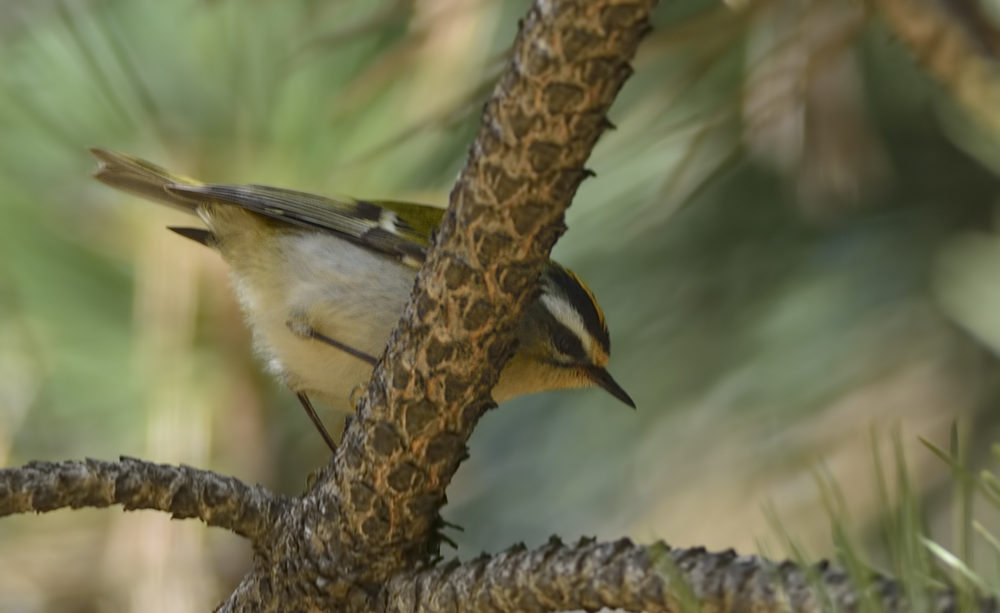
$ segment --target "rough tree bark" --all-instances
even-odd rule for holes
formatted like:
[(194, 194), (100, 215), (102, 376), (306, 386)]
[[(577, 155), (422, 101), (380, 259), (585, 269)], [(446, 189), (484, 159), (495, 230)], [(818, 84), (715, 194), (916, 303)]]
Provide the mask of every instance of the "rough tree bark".
[[(602, 544), (586, 540), (570, 547), (555, 540), (534, 552), (520, 548), (463, 564), (435, 565), (439, 512), (447, 485), (466, 453), (466, 442), (481, 415), (493, 406), (489, 393), (513, 347), (513, 332), (527, 301), (535, 295), (539, 271), (563, 229), (563, 214), (587, 172), (583, 166), (600, 134), (610, 126), (605, 114), (631, 71), (629, 63), (645, 31), (655, 0), (536, 1), (523, 21), (510, 60), (488, 104), (467, 164), (452, 193), (450, 207), (406, 309), (336, 454), (304, 495), (289, 499), (214, 473), (135, 460), (38, 463), (0, 471), (0, 515), (121, 504), (127, 509), (160, 509), (178, 518), (197, 518), (252, 540), (255, 566), (219, 611), (550, 611), (573, 608), (593, 610), (606, 606), (636, 611), (679, 611), (698, 601), (719, 610), (818, 610), (826, 604), (855, 609), (861, 599), (844, 574), (826, 567), (807, 569), (734, 554), (635, 545), (626, 540)], [(893, 612), (906, 606), (895, 583), (876, 579), (864, 587), (865, 599)], [(945, 593), (929, 608), (950, 611), (957, 603)]]

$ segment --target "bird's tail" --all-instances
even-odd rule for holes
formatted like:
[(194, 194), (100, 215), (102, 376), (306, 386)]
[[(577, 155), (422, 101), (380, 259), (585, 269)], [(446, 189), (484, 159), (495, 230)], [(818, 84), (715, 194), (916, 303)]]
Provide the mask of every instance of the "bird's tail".
[(90, 151), (99, 161), (99, 166), (93, 173), (94, 177), (101, 182), (116, 189), (194, 214), (198, 203), (183, 197), (182, 193), (167, 189), (173, 186), (190, 186), (203, 185), (199, 181), (173, 174), (162, 168), (147, 161), (109, 150), (93, 146)]

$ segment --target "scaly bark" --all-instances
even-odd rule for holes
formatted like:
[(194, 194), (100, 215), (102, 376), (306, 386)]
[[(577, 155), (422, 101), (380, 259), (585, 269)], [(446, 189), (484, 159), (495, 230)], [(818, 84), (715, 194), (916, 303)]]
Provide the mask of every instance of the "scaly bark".
[(637, 546), (626, 540), (601, 544), (588, 540), (569, 547), (555, 540), (534, 552), (521, 548), (462, 564), (429, 566), (435, 544), (435, 528), (446, 487), (465, 454), (465, 443), (482, 413), (492, 406), (488, 394), (512, 349), (513, 333), (526, 302), (534, 295), (539, 270), (563, 228), (562, 215), (586, 172), (583, 165), (607, 122), (606, 111), (630, 72), (628, 63), (645, 31), (654, 0), (605, 0), (585, 2), (537, 0), (522, 25), (510, 62), (485, 110), (482, 127), (452, 196), (451, 206), (399, 326), (336, 455), (305, 496), (289, 500), (216, 474), (137, 461), (41, 463), (0, 471), (0, 514), (116, 504), (169, 511), (176, 517), (196, 517), (253, 539), (256, 565), (219, 611), (494, 611), (506, 613), (611, 607), (634, 611), (781, 611), (856, 610), (870, 603), (891, 611), (914, 609), (944, 611), (974, 604), (978, 610), (995, 611), (996, 602), (958, 603), (951, 592), (934, 593), (923, 603), (905, 602), (900, 584), (877, 577), (858, 587), (843, 573), (825, 565), (809, 569), (726, 553)]
[(710, 610), (719, 613), (746, 611), (766, 613), (872, 610), (886, 613), (908, 611), (945, 612), (963, 610), (988, 612), (997, 610), (995, 599), (960, 603), (954, 591), (926, 592), (918, 605), (908, 602), (898, 582), (873, 576), (861, 590), (843, 571), (823, 563), (806, 569), (789, 562), (779, 564), (754, 556), (740, 556), (732, 551), (712, 553), (700, 548), (674, 550), (662, 544), (641, 546), (624, 539), (608, 544), (585, 539), (571, 547), (554, 539), (544, 547), (531, 551), (518, 547), (493, 557), (485, 556), (465, 564), (430, 569), (408, 577), (400, 575), (390, 583), (385, 610), (392, 613), (475, 611), (479, 613), (541, 613), (569, 610), (597, 611), (603, 608), (633, 611), (680, 613)]
[(466, 453), (465, 444), (480, 416), (492, 405), (489, 392), (513, 349), (514, 333), (525, 306), (536, 294), (538, 275), (556, 239), (564, 232), (563, 214), (587, 172), (584, 165), (601, 133), (610, 125), (605, 115), (631, 70), (629, 62), (649, 26), (647, 20), (654, 1), (557, 2), (538, 0), (524, 19), (507, 67), (488, 103), (468, 161), (452, 193), (451, 204), (401, 322), (373, 376), (358, 417), (347, 431), (326, 479), (322, 479), (310, 495), (338, 500), (342, 513), (344, 537), (356, 551), (361, 576), (379, 581), (424, 559), (434, 537), (433, 526), (448, 483)]
[(605, 115), (631, 70), (629, 63), (648, 25), (654, 0), (604, 0), (588, 2), (537, 0), (523, 21), (507, 66), (485, 108), (481, 127), (452, 195), (450, 206), (401, 320), (330, 466), (319, 475), (311, 491), (281, 518), (283, 536), (268, 550), (258, 550), (256, 568), (221, 610), (288, 611), (340, 608), (370, 609), (376, 604), (388, 580), (399, 571), (412, 571), (430, 560), (436, 548), (435, 528), (447, 485), (466, 453), (465, 444), (480, 416), (493, 405), (489, 393), (513, 349), (514, 333), (526, 303), (536, 294), (538, 275), (563, 227), (563, 214), (587, 172), (584, 165), (600, 134), (610, 125)]
[(168, 512), (176, 519), (196, 518), (211, 526), (224, 528), (256, 541), (271, 531), (274, 521), (288, 507), (289, 501), (259, 486), (251, 487), (234, 478), (184, 466), (176, 467), (123, 457), (120, 462), (108, 462), (89, 459), (84, 461), (50, 462), (32, 462), (22, 467), (0, 469), (0, 517), (16, 513), (45, 512), (63, 508), (105, 507), (121, 503), (126, 510), (153, 509)]

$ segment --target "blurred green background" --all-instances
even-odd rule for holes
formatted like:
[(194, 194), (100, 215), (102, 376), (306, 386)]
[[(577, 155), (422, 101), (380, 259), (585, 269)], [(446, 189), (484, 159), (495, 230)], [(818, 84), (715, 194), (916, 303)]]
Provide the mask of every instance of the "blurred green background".
[[(762, 507), (771, 504), (783, 527), (816, 556), (831, 554), (830, 522), (813, 475), (817, 469), (836, 480), (861, 539), (874, 534), (879, 512), (871, 439), (889, 456), (888, 435), (896, 427), (935, 539), (949, 543), (948, 467), (917, 442), (918, 435), (946, 446), (950, 424), (958, 418), (972, 465), (989, 467), (988, 445), (997, 439), (1000, 247), (995, 234), (999, 150), (864, 6), (842, 0), (764, 0), (726, 5), (707, 0), (664, 1), (610, 119), (619, 127), (602, 138), (589, 165), (598, 175), (582, 185), (555, 256), (586, 279), (604, 306), (614, 341), (610, 370), (638, 403), (634, 413), (599, 390), (552, 393), (511, 401), (483, 418), (443, 511), (463, 559), (522, 541), (535, 546), (552, 535), (664, 539), (673, 545), (782, 552)], [(225, 266), (215, 254), (163, 229), (183, 216), (107, 189), (90, 178), (89, 144), (116, 149), (205, 180), (272, 184), (314, 192), (444, 203), (477, 127), (480, 111), (529, 3), (519, 0), (5, 0), (0, 2), (0, 467), (45, 460), (134, 456), (219, 470), (294, 495), (328, 453), (291, 394), (262, 374), (228, 285)], [(206, 611), (231, 590), (249, 565), (250, 549), (241, 539), (157, 514), (89, 510), (0, 520), (0, 612)], [(995, 513), (976, 508), (980, 522), (996, 527)]]

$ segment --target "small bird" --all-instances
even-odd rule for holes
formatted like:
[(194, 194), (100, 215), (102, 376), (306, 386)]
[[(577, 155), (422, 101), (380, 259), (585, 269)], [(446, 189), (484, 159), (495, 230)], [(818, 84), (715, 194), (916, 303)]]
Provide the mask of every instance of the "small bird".
[[(253, 331), (255, 351), (266, 361), (268, 369), (294, 392), (331, 449), (336, 445), (309, 400), (312, 396), (344, 414), (352, 414), (351, 392), (370, 378), (372, 369), (399, 320), (444, 209), (412, 203), (328, 198), (308, 193), (258, 185), (208, 184), (173, 174), (149, 162), (102, 148), (91, 148), (100, 165), (92, 176), (106, 185), (198, 216), (207, 228), (171, 227), (174, 232), (217, 250), (230, 266), (235, 293)], [(541, 391), (599, 386), (634, 409), (635, 403), (605, 369), (610, 357), (610, 339), (603, 313), (592, 292), (574, 273), (550, 260), (541, 274), (539, 296), (527, 308), (518, 330), (516, 354), (505, 365), (491, 394), (496, 402)]]

